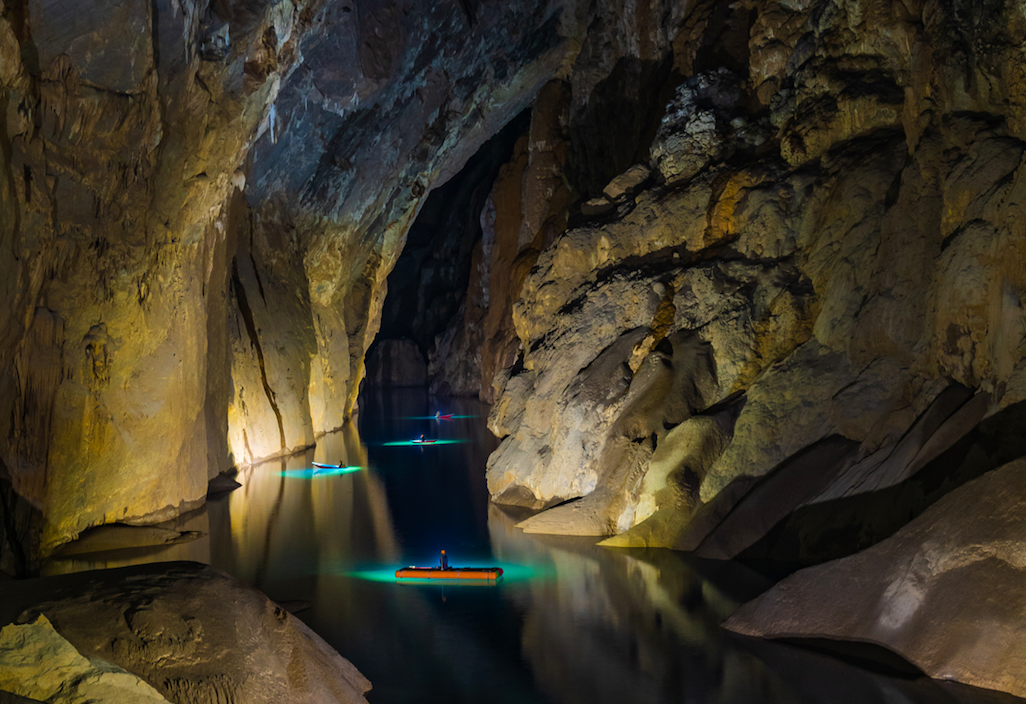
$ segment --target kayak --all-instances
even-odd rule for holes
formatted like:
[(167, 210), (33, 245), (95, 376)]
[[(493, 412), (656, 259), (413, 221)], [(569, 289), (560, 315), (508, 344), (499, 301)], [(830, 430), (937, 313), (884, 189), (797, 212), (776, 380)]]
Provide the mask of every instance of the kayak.
[(436, 442), (436, 439), (413, 439), (411, 442), (415, 444), (431, 444)]
[(349, 466), (345, 464), (330, 464), (324, 463), (312, 462), (313, 466), (320, 469), (344, 469)]
[(435, 579), (458, 580), (496, 580), (502, 577), (503, 571), (500, 567), (453, 567), (449, 566), (446, 554), (442, 549), (438, 567), (420, 567), (412, 566), (400, 569), (395, 572), (396, 579)]
[(436, 416), (435, 416), (437, 420), (452, 420), (453, 418), (453, 414), (444, 414), (436, 413)]
[(436, 567), (418, 567), (413, 566), (396, 570), (395, 577), (399, 579), (440, 579), (481, 580), (497, 580), (502, 576), (503, 572), (502, 568), (494, 567), (477, 568), (473, 567), (450, 567), (446, 568)]

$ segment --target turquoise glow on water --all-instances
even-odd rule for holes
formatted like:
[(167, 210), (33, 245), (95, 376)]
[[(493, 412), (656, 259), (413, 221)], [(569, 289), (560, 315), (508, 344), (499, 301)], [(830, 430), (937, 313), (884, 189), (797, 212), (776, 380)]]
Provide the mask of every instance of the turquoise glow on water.
[(385, 442), (381, 445), (390, 447), (403, 446), (422, 447), (443, 445), (462, 444), (467, 442), (467, 440), (461, 439), (437, 439), (431, 442), (416, 442), (412, 440)]
[(346, 467), (322, 468), (288, 469), (281, 470), (279, 475), (289, 478), (297, 478), (308, 479), (323, 478), (355, 473), (361, 471), (364, 467), (356, 466), (348, 466)]
[[(366, 581), (384, 583), (401, 583), (421, 585), (433, 585), (480, 586), (489, 580), (463, 580), (399, 579), (395, 578), (395, 571), (411, 565), (403, 564), (396, 564), (391, 566), (359, 569), (343, 572), (343, 576)], [(541, 579), (551, 579), (555, 577), (555, 571), (551, 566), (518, 564), (492, 561), (487, 564), (463, 561), (458, 567), (465, 568), (488, 567), (500, 567), (503, 571), (502, 579), (490, 583), (495, 586)]]
[[(266, 463), (240, 473), (241, 488), (183, 517), (175, 528), (203, 533), (199, 539), (159, 548), (79, 556), (56, 563), (65, 572), (157, 561), (189, 560), (210, 563), (279, 601), (307, 600), (312, 606), (297, 617), (352, 663), (374, 684), (366, 699), (375, 704), (476, 704), (484, 699), (499, 704), (823, 704), (899, 701), (908, 704), (996, 704), (989, 695), (944, 691), (927, 679), (904, 680), (862, 670), (810, 651), (764, 641), (739, 641), (720, 625), (740, 603), (763, 592), (769, 584), (742, 565), (697, 559), (669, 550), (608, 549), (595, 544), (597, 538), (525, 534), (518, 526), (528, 513), (489, 504), (484, 468), (497, 442), (483, 425), (487, 410), (468, 399), (445, 400), (446, 408), (478, 414), (478, 420), (451, 424), (403, 419), (440, 407), (425, 391), (361, 397), (360, 432), (353, 426), (318, 438), (316, 450)], [(503, 581), (396, 580), (395, 570), (411, 565), (434, 566), (444, 548), (453, 566), (502, 567)], [(382, 446), (387, 440), (450, 432), (469, 440), (427, 451)], [(314, 461), (359, 465), (321, 470), (311, 466)], [(345, 474), (344, 479), (313, 481)]]

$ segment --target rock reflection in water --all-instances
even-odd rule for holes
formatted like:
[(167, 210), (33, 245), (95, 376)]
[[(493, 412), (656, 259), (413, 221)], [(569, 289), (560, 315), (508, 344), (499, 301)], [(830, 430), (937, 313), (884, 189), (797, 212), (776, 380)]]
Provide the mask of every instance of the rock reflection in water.
[(39, 576), (48, 576), (100, 569), (110, 569), (133, 565), (172, 561), (191, 561), (209, 564), (211, 560), (210, 523), (210, 513), (207, 505), (160, 525), (166, 528), (184, 533), (195, 532), (199, 534), (198, 538), (175, 544), (131, 548), (53, 558), (41, 563)]
[(351, 424), (342, 430), (321, 438), (315, 451), (247, 468), (239, 478), (243, 486), (230, 494), (226, 503), (212, 511), (228, 529), (218, 531), (211, 548), (213, 562), (256, 587), (267, 590), (298, 588), (312, 589), (320, 575), (337, 575), (340, 565), (354, 560), (393, 561), (399, 556), (382, 482), (376, 475), (369, 471), (305, 478), (285, 475), (289, 471), (309, 468), (313, 461), (337, 463), (367, 467), (367, 452)]
[(680, 703), (699, 704), (781, 704), (795, 702), (822, 704), (888, 702), (899, 704), (1011, 704), (1022, 699), (922, 677), (899, 676), (857, 666), (811, 650), (770, 641), (742, 638), (724, 630), (718, 625), (744, 601), (770, 585), (759, 576), (734, 563), (702, 561), (667, 550), (622, 550), (596, 547), (592, 539), (528, 535), (513, 526), (518, 520), (492, 505), (488, 516), (494, 552), (501, 561), (547, 563), (553, 578), (533, 582), (528, 589), (509, 591), (525, 614), (522, 638), (524, 658), (529, 662), (539, 687), (553, 701), (562, 704)]
[(736, 648), (718, 625), (738, 604), (709, 583), (687, 564), (683, 556), (669, 551), (622, 551), (594, 546), (594, 539), (528, 535), (513, 526), (517, 520), (493, 505), (489, 515), (494, 551), (501, 560), (515, 562), (543, 560), (551, 564), (553, 578), (532, 583), (529, 589), (515, 593), (526, 614), (523, 633), (524, 657), (530, 662), (539, 686), (553, 701), (568, 704), (611, 704), (623, 702), (796, 702), (757, 659)]
[[(593, 539), (530, 535), (514, 527), (517, 519), (487, 502), (483, 466), (496, 441), (486, 433), (483, 409), (471, 401), (451, 402), (446, 409), (469, 417), (441, 424), (430, 418), (436, 409), (426, 395), (396, 394), (366, 399), (359, 436), (354, 426), (321, 438), (315, 451), (249, 468), (239, 478), (244, 486), (171, 527), (208, 534), (193, 542), (161, 548), (83, 556), (52, 563), (53, 571), (69, 571), (175, 559), (208, 561), (281, 601), (306, 601), (313, 605), (299, 616), (373, 682), (369, 700), (382, 704), (413, 702), (540, 704), (767, 704), (861, 702), (905, 704), (994, 704), (1021, 700), (925, 679), (903, 679), (862, 669), (808, 650), (735, 636), (718, 625), (740, 604), (769, 585), (735, 563), (702, 561), (667, 550), (623, 550), (597, 547)], [(397, 565), (436, 560), (438, 548), (447, 548), (455, 561), (512, 565), (519, 576), (494, 587), (418, 586), (354, 578), (363, 569), (389, 574)], [(383, 441), (428, 432), (468, 442), (433, 448), (385, 447)], [(361, 466), (359, 472), (322, 477), (283, 476), (283, 471), (308, 469), (313, 461)]]

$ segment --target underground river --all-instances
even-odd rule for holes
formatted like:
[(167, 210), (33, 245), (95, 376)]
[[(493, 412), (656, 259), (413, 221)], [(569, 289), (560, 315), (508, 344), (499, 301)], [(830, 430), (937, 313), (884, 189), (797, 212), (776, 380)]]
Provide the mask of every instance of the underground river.
[[(313, 451), (249, 468), (238, 478), (243, 487), (180, 520), (175, 527), (204, 533), (198, 540), (161, 549), (124, 551), (50, 563), (50, 573), (184, 559), (214, 564), (292, 608), (308, 606), (297, 615), (362, 671), (374, 684), (367, 698), (374, 704), (493, 702), (542, 704), (864, 702), (1017, 702), (1022, 700), (961, 686), (856, 667), (809, 650), (736, 637), (718, 627), (723, 618), (770, 583), (738, 564), (697, 561), (669, 550), (629, 551), (595, 547), (596, 540), (526, 535), (514, 527), (518, 518), (488, 503), (484, 475), (486, 459), (497, 443), (486, 428), (487, 407), (472, 401), (435, 399), (420, 391), (396, 391), (363, 398), (358, 424), (322, 438)], [(497, 586), (398, 584), (392, 575), (398, 566), (436, 564), (439, 550), (446, 549), (453, 565), (502, 566), (507, 574)], [(348, 464), (349, 471), (314, 473), (313, 462)], [(407, 441), (422, 435), (440, 442), (420, 447)], [(435, 420), (436, 411), (453, 414), (452, 420)]]

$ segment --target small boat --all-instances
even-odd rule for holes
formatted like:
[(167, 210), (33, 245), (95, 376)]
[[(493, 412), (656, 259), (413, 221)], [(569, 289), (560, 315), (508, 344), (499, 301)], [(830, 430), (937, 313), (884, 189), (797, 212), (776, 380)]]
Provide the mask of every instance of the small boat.
[(450, 567), (444, 549), (441, 553), (439, 566), (433, 567), (420, 567), (412, 566), (400, 569), (395, 572), (396, 579), (433, 579), (456, 580), (497, 580), (503, 576), (503, 569), (499, 567)]
[(440, 412), (436, 412), (435, 416), (436, 420), (453, 420), (453, 413), (445, 414), (441, 414)]
[(315, 468), (322, 469), (344, 469), (349, 466), (345, 464), (331, 464), (315, 462), (312, 462), (312, 464)]
[(420, 438), (414, 439), (410, 442), (417, 444), (431, 444), (436, 442), (436, 439), (425, 439), (423, 435)]

